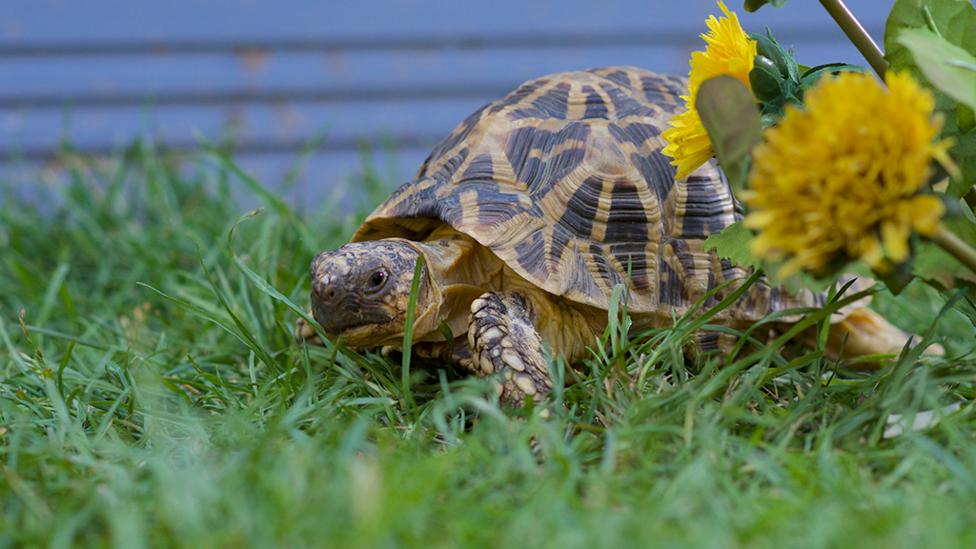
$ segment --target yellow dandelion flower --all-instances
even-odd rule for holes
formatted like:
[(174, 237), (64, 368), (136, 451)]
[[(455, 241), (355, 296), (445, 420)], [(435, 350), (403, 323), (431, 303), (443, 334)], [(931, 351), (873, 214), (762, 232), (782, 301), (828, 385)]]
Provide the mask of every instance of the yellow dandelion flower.
[(887, 90), (870, 75), (850, 72), (824, 79), (806, 94), (804, 108), (789, 106), (779, 124), (765, 131), (763, 142), (754, 149), (748, 191), (743, 197), (751, 210), (745, 224), (759, 232), (753, 243), (754, 254), (773, 260), (787, 260), (780, 273), (784, 276), (803, 270), (821, 274), (839, 262), (860, 257), (880, 273), (908, 258), (910, 234), (933, 235), (945, 208), (936, 196), (919, 194), (930, 176), (933, 158), (950, 167), (947, 151), (950, 141), (936, 141), (943, 121), (933, 114), (934, 98), (906, 73), (889, 72), (886, 78)]
[(736, 14), (728, 10), (722, 1), (717, 4), (725, 15), (721, 19), (712, 15), (706, 22), (709, 31), (700, 36), (706, 43), (706, 49), (691, 54), (688, 95), (682, 96), (687, 109), (671, 119), (669, 129), (661, 134), (668, 143), (662, 152), (673, 158), (672, 164), (678, 168), (676, 177), (681, 180), (709, 160), (714, 154), (706, 131), (695, 108), (695, 98), (702, 83), (711, 78), (722, 75), (730, 75), (740, 80), (751, 90), (749, 78), (757, 52), (756, 42), (750, 39), (741, 26)]

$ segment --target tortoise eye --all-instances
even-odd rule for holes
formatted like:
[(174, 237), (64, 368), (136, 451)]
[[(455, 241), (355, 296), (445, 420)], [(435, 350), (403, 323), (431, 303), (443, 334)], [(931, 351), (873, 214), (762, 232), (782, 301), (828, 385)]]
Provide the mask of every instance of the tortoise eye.
[(376, 271), (375, 271), (368, 277), (366, 286), (368, 291), (376, 291), (382, 288), (388, 279), (388, 274), (386, 270), (382, 268)]

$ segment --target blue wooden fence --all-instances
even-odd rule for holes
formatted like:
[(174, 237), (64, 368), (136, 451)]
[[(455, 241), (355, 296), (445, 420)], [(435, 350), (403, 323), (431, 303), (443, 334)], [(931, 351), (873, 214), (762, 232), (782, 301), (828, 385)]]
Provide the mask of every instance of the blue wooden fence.
[[(408, 178), (434, 142), (471, 111), (528, 78), (551, 72), (616, 64), (631, 64), (663, 72), (686, 73), (689, 52), (699, 47), (706, 15), (719, 12), (713, 2), (664, 0), (570, 1), (495, 0), (478, 2), (362, 0), (356, 2), (280, 0), (168, 0), (164, 2), (111, 0), (6, 0), (0, 12), (0, 177), (26, 186), (40, 180), (38, 167), (47, 166), (65, 140), (81, 151), (105, 155), (141, 135), (178, 150), (193, 148), (202, 136), (213, 140), (232, 133), (238, 144), (238, 158), (244, 166), (274, 186), (302, 146), (316, 135), (326, 137), (307, 165), (298, 193), (302, 195), (355, 182), (361, 166), (361, 148), (388, 141), (396, 152), (394, 158), (381, 151), (377, 160), (398, 178)], [(839, 60), (862, 61), (815, 0), (793, 0), (784, 10), (766, 8), (755, 14), (743, 13), (739, 0), (729, 0), (749, 30), (775, 29), (780, 42), (793, 45), (806, 65)], [(849, 4), (879, 41), (889, 1), (849, 0)]]

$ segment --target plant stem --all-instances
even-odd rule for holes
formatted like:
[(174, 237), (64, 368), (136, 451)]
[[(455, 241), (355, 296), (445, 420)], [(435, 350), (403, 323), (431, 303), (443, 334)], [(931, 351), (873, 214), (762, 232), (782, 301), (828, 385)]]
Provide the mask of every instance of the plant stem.
[(842, 0), (819, 0), (823, 6), (879, 76), (883, 78), (887, 68), (887, 63), (881, 50), (871, 37)]
[(958, 260), (976, 274), (976, 249), (974, 249), (956, 235), (947, 229), (944, 225), (940, 224), (936, 232), (931, 238), (940, 247)]
[(935, 22), (934, 18), (928, 5), (923, 5), (922, 8), (923, 16), (925, 20), (926, 24), (931, 31), (940, 38), (944, 38), (943, 37)]

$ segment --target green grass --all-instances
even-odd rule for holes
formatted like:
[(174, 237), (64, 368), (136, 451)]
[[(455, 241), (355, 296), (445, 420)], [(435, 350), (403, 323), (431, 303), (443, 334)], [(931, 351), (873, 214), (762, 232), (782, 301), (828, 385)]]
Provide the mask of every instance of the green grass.
[[(853, 374), (814, 351), (788, 362), (772, 349), (747, 348), (745, 358), (724, 369), (710, 363), (687, 368), (680, 351), (695, 324), (680, 318), (675, 327), (626, 338), (616, 317), (605, 348), (578, 374), (555, 363), (554, 374), (577, 382), (555, 392), (552, 417), (542, 418), (537, 410), (502, 411), (491, 402), (489, 384), (434, 367), (412, 368), (406, 393), (398, 363), (336, 347), (306, 348), (293, 344), (294, 309), (307, 303), (309, 261), (317, 251), (343, 243), (358, 221), (324, 198), (299, 214), (227, 163), (205, 154), (192, 169), (179, 171), (147, 147), (137, 145), (110, 166), (98, 169), (73, 160), (70, 181), (42, 211), (6, 193), (0, 215), (0, 545), (231, 546), (750, 546), (976, 546), (976, 354), (976, 330), (957, 304), (940, 313), (946, 300), (917, 283), (898, 298), (882, 297), (877, 305), (903, 327), (942, 339), (950, 354), (915, 365), (911, 355), (879, 374)], [(892, 438), (882, 436), (893, 413), (906, 416), (955, 404), (934, 426)], [(362, 212), (388, 189), (371, 176)], [(263, 205), (263, 212), (250, 217), (232, 196)]]

